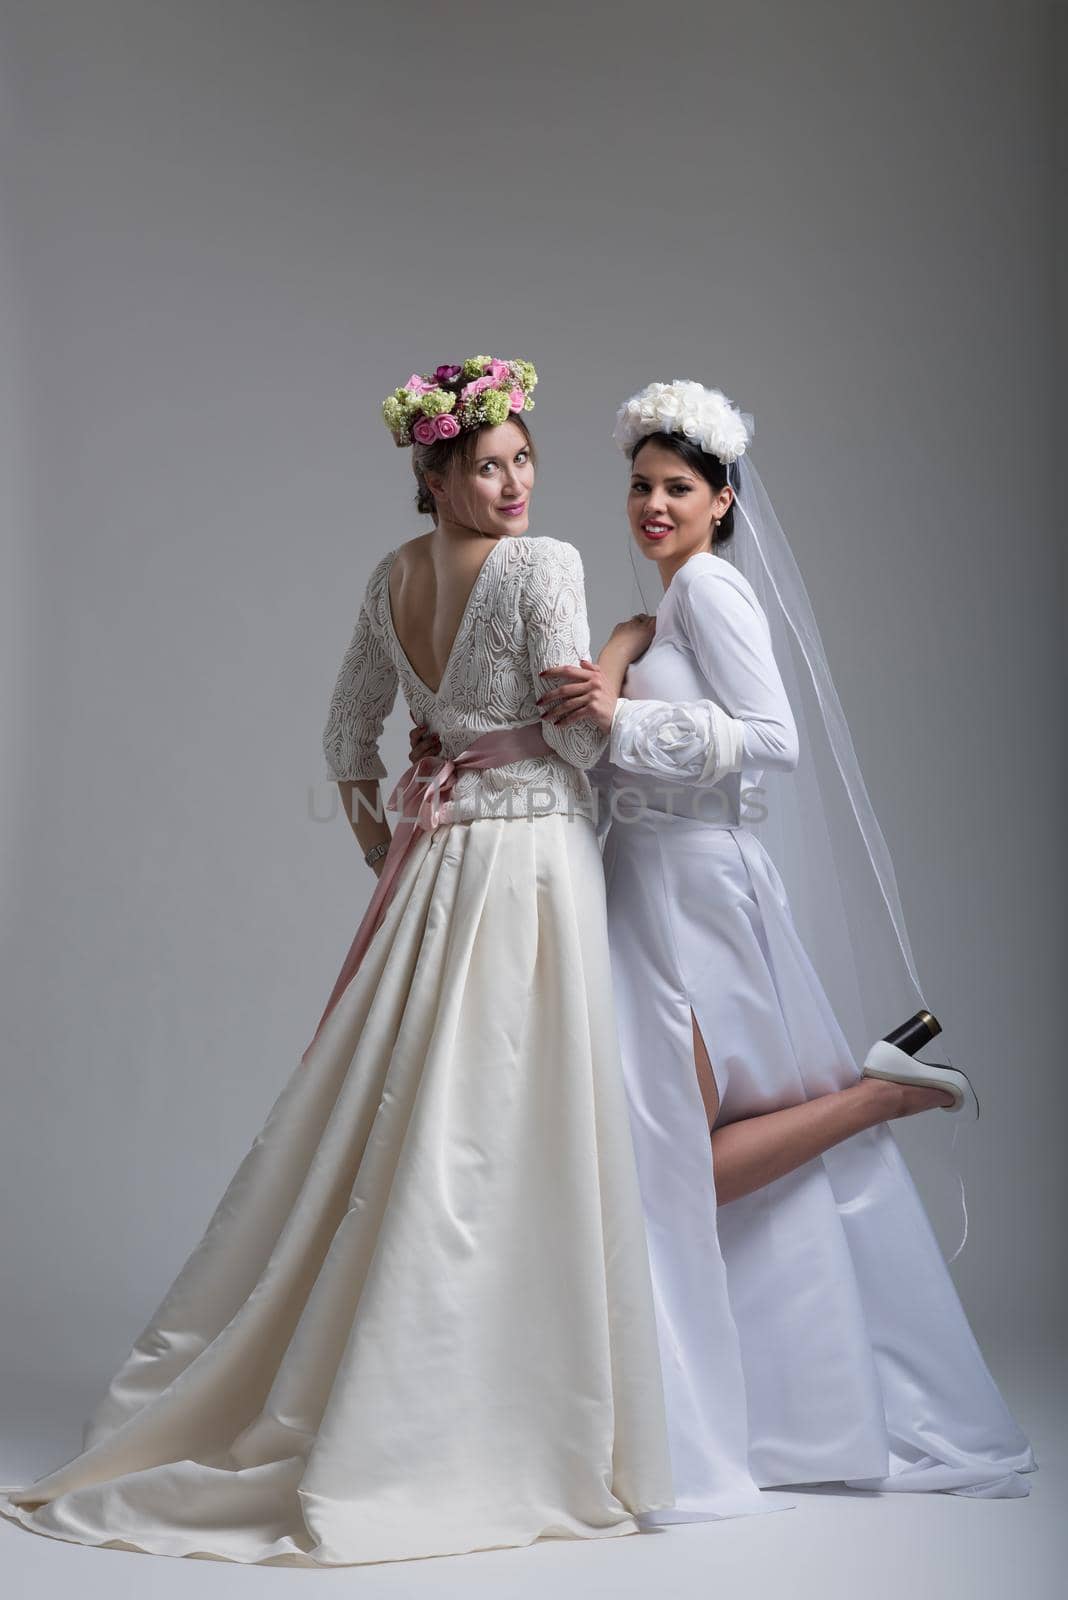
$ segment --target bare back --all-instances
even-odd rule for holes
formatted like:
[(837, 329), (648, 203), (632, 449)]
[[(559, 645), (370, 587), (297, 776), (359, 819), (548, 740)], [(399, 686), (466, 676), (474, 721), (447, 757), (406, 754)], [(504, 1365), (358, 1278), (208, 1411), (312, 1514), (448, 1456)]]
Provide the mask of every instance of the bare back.
[(412, 668), (434, 694), (441, 686), (460, 627), (482, 566), (499, 540), (477, 535), (464, 540), (444, 539), (436, 531), (418, 537), (400, 546), (391, 567), (388, 588), (389, 604), (395, 633)]
[[(572, 544), (553, 538), (517, 534), (479, 540), (481, 563), (451, 562), (440, 580), (425, 539), (390, 549), (373, 567), (335, 685), (322, 738), (328, 774), (337, 781), (384, 780), (388, 773), (377, 748), (399, 687), (412, 719), (439, 734), (443, 759), (453, 759), (485, 733), (539, 722), (548, 750), (500, 766), (459, 771), (444, 817), (449, 822), (518, 815), (517, 808), (549, 812), (589, 806), (592, 792), (586, 772), (604, 751), (608, 736), (593, 722), (582, 718), (558, 725), (541, 718), (538, 703), (548, 670), (587, 658), (590, 646), (581, 555)], [(407, 582), (396, 587), (400, 619), (424, 670), (443, 668), (439, 678), (425, 680), (408, 656), (391, 614), (391, 578), (402, 561)], [(431, 654), (432, 605), (439, 605), (437, 654)], [(421, 619), (417, 607), (421, 596), (428, 613)], [(452, 612), (443, 614), (447, 588)]]

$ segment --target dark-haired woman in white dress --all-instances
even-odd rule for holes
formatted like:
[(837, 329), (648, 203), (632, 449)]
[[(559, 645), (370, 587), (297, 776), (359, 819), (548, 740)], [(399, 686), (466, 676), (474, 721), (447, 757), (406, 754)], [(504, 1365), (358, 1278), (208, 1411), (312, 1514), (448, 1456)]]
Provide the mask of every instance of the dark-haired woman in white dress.
[[(741, 1514), (766, 1508), (765, 1486), (837, 1481), (879, 1490), (940, 1490), (989, 1497), (1025, 1495), (1035, 1456), (987, 1370), (889, 1123), (902, 1115), (966, 1104), (972, 1093), (959, 1072), (919, 1070), (903, 1053), (897, 1080), (870, 1076), (859, 1067), (797, 931), (781, 875), (745, 816), (745, 800), (769, 773), (789, 785), (806, 758), (772, 645), (769, 622), (751, 581), (725, 555), (741, 537), (761, 546), (775, 593), (788, 595), (792, 563), (771, 544), (771, 514), (761, 521), (759, 481), (743, 460), (748, 426), (721, 393), (693, 384), (653, 384), (621, 409), (616, 436), (629, 457), (628, 515), (634, 546), (659, 569), (663, 593), (655, 614), (621, 623), (594, 664), (564, 665), (543, 709), (551, 726), (588, 716), (612, 735), (604, 758), (592, 770), (602, 789), (609, 924), (617, 1009), (650, 1248), (674, 1471), (675, 1504), (650, 1520)], [(861, 811), (865, 798), (857, 769), (850, 792)], [(816, 664), (825, 703), (834, 694), (828, 675)], [(815, 624), (800, 636), (815, 661)]]

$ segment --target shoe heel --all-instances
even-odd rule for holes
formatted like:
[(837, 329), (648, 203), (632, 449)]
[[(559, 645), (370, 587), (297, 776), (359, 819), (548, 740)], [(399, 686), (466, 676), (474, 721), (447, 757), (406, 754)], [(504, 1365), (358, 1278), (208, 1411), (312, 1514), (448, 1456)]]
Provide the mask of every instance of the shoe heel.
[(897, 1028), (884, 1037), (884, 1041), (913, 1056), (943, 1030), (939, 1021), (928, 1010), (921, 1010)]

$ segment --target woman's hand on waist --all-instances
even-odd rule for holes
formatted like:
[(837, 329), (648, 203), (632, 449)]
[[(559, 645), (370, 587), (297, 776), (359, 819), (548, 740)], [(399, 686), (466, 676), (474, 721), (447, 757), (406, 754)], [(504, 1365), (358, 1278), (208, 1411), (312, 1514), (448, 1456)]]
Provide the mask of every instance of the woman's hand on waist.
[(416, 724), (410, 731), (410, 759), (413, 765), (425, 757), (440, 757), (441, 753), (440, 736), (432, 731), (427, 724)]

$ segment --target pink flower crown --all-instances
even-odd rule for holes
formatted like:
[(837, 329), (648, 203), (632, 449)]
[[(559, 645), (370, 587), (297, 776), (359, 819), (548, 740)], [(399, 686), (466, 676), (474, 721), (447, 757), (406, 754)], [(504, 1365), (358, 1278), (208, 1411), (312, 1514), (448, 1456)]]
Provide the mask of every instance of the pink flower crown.
[(478, 355), (458, 365), (441, 365), (429, 376), (413, 373), (404, 386), (397, 388), (382, 403), (383, 418), (398, 446), (433, 443), (479, 427), (500, 425), (515, 413), (532, 410), (535, 402), (530, 395), (538, 380), (532, 363), (516, 359), (507, 361)]

